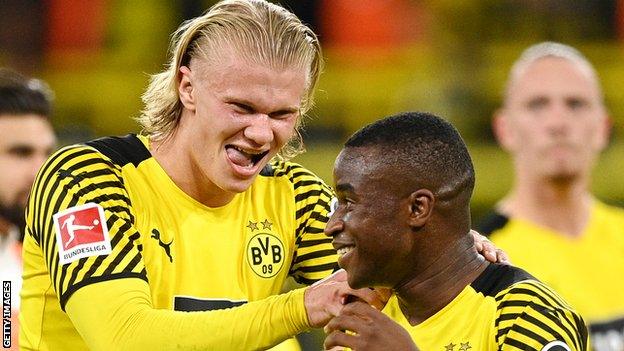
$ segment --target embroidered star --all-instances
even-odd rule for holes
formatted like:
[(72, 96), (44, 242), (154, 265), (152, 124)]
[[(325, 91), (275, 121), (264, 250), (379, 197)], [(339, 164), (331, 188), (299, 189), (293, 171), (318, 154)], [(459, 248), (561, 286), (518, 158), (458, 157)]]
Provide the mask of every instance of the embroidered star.
[(465, 342), (467, 343), (460, 343), (461, 345), (459, 349), (459, 351), (467, 351), (473, 347), (471, 346), (470, 346), (469, 342)]
[(454, 345), (451, 341), (451, 343), (445, 346), (445, 351), (453, 351), (455, 346), (457, 345), (455, 343)]
[(249, 221), (248, 225), (246, 227), (250, 229), (252, 232), (259, 229), (257, 224), (259, 223), (255, 222)]
[(263, 229), (266, 229), (271, 230), (271, 227), (273, 223), (272, 223), (266, 219), (262, 222), (261, 223), (263, 227)]

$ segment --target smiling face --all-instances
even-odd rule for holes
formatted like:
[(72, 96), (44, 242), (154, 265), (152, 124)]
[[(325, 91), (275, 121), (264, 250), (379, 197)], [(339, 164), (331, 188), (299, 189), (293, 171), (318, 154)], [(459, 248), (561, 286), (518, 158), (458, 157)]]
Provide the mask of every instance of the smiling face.
[(598, 83), (594, 74), (585, 67), (566, 59), (554, 57), (546, 57), (537, 60), (520, 70), (513, 78), (509, 87), (506, 103), (495, 128), (499, 141), (514, 157), (515, 165), (522, 178), (544, 178), (557, 181), (565, 181), (588, 176), (598, 154), (606, 145), (608, 133), (608, 120), (603, 106)]
[(400, 177), (389, 171), (390, 167), (374, 161), (380, 157), (379, 152), (372, 147), (347, 147), (341, 152), (336, 161), (334, 169), (334, 179), (338, 202), (325, 230), (326, 235), (333, 237), (333, 244), (339, 255), (338, 264), (348, 272), (348, 284), (354, 288), (381, 286), (392, 287), (401, 280), (410, 267), (413, 235), (407, 221), (410, 212), (409, 199), (402, 194), (409, 194), (408, 188), (401, 191)]
[(299, 67), (290, 67), (278, 69), (245, 61), (244, 56), (229, 50), (212, 54), (216, 62), (209, 62), (204, 59), (193, 59), (188, 67), (181, 67), (180, 97), (185, 109), (177, 133), (184, 136), (194, 171), (200, 174), (205, 188), (216, 194), (231, 194), (246, 191), (269, 160), (277, 154), (293, 135), (307, 85), (306, 69)]

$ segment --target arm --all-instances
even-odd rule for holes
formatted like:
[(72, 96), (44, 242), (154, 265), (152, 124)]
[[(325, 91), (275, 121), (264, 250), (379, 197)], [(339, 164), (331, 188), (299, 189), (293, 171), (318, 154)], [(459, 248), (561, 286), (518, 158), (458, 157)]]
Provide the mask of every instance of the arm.
[(303, 301), (304, 291), (300, 289), (230, 309), (202, 312), (184, 312), (153, 309), (151, 303), (149, 289), (147, 283), (139, 279), (119, 279), (85, 286), (76, 292), (67, 303), (66, 310), (73, 323), (89, 347), (94, 350), (174, 350), (197, 349), (232, 350), (265, 349), (309, 328)]
[(77, 291), (67, 303), (66, 310), (72, 321), (89, 347), (95, 350), (183, 350), (190, 349), (245, 350), (266, 349), (313, 326), (325, 325), (330, 317), (340, 311), (347, 296), (355, 295), (376, 306), (382, 305), (371, 290), (355, 291), (349, 289), (346, 283), (346, 274), (342, 271), (312, 287), (294, 290), (285, 294), (273, 296), (230, 309), (201, 312), (184, 312), (154, 309), (151, 304), (149, 288), (146, 282), (138, 279), (127, 279), (115, 280), (89, 285)]

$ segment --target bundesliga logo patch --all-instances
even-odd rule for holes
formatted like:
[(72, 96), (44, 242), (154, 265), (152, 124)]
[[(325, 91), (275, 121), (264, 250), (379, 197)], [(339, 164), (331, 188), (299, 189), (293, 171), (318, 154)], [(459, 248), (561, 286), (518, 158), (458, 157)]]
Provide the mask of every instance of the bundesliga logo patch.
[(65, 264), (72, 262), (80, 258), (108, 254), (111, 252), (111, 246), (103, 208), (97, 204), (93, 203), (89, 203), (61, 211), (53, 216), (56, 233), (57, 244), (59, 253), (60, 263)]

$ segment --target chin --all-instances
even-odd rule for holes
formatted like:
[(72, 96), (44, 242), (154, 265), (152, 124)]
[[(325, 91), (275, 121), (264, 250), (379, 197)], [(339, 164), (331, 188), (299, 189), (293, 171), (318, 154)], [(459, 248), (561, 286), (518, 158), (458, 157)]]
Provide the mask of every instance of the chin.
[(236, 182), (229, 185), (226, 189), (228, 191), (234, 193), (242, 193), (246, 191), (250, 188), (253, 183), (253, 178), (252, 180), (248, 180)]
[(365, 279), (359, 279), (357, 275), (355, 274), (351, 275), (347, 271), (348, 277), (347, 281), (350, 287), (354, 289), (358, 289), (367, 288), (373, 286), (372, 282), (369, 281)]

